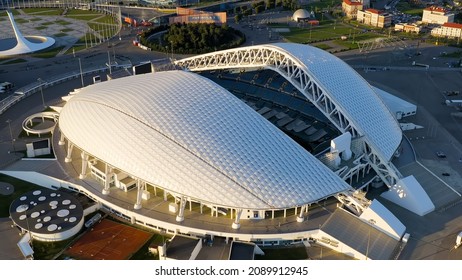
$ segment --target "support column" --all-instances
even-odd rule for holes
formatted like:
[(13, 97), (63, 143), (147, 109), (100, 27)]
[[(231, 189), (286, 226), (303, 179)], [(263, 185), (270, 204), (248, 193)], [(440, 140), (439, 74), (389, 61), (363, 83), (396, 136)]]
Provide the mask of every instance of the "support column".
[(232, 225), (232, 228), (235, 229), (239, 229), (240, 227), (240, 218), (243, 211), (242, 209), (237, 209), (235, 220)]
[(301, 223), (302, 222), (304, 221), (304, 212), (306, 208), (306, 205), (302, 206), (302, 207), (298, 216), (297, 217), (297, 222)]
[(135, 209), (137, 210), (142, 208), (141, 201), (141, 184), (140, 179), (137, 179), (136, 183), (137, 189), (137, 193), (136, 202), (134, 206), (134, 210)]
[(86, 173), (88, 162), (89, 155), (82, 151), (81, 154), (82, 162), (82, 166), (81, 173), (79, 175), (79, 179), (84, 179), (86, 177)]
[(272, 210), (272, 219), (274, 219), (274, 212), (276, 211)]
[(164, 201), (167, 201), (167, 194), (166, 190), (163, 190)]
[(178, 214), (176, 217), (176, 221), (179, 222), (185, 221), (184, 220), (184, 212), (186, 204), (186, 197), (182, 196), (180, 200), (180, 206)]
[(65, 144), (65, 138), (63, 133), (61, 133), (59, 143), (58, 141), (58, 145), (62, 146), (63, 145)]
[(70, 142), (68, 142), (67, 155), (65, 159), (66, 164), (67, 163), (72, 162), (72, 155), (73, 147), (74, 145)]
[(108, 195), (110, 192), (110, 179), (112, 176), (112, 169), (106, 162), (105, 169), (105, 182), (104, 187), (102, 191), (103, 196), (104, 195)]

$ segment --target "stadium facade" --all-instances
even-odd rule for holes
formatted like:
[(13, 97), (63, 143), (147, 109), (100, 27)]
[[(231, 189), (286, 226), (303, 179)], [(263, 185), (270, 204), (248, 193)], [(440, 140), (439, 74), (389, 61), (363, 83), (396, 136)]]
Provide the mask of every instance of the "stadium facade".
[[(136, 223), (163, 232), (201, 236), (221, 236), (227, 239), (251, 241), (263, 246), (320, 239), (327, 246), (357, 258), (389, 258), (406, 236), (404, 225), (378, 201), (367, 199), (360, 188), (351, 186), (352, 180), (370, 173), (374, 175), (366, 184), (381, 179), (397, 198), (396, 188), (400, 187), (400, 194), (406, 194), (401, 205), (411, 210), (431, 211), (431, 206), (413, 199), (415, 194), (406, 190), (406, 183), (420, 194), (418, 181), (402, 177), (391, 162), (399, 149), (403, 136), (396, 119), (371, 86), (349, 66), (331, 54), (311, 46), (295, 44), (272, 44), (226, 50), (179, 60), (174, 63), (184, 69), (131, 76), (88, 86), (62, 98), (68, 102), (60, 110), (58, 127), (54, 135), (60, 142), (54, 149), (64, 170), (78, 170), (78, 179), (50, 183), (85, 193), (104, 208)], [(224, 70), (239, 71), (273, 70), (284, 78), (338, 130), (339, 136), (331, 140), (329, 149), (314, 156), (257, 112), (218, 84), (193, 72)], [(320, 221), (311, 212), (329, 198), (335, 198), (340, 202), (339, 213)], [(118, 202), (132, 198), (133, 210)], [(371, 228), (376, 236), (371, 238)], [(337, 228), (345, 222), (343, 229)]]

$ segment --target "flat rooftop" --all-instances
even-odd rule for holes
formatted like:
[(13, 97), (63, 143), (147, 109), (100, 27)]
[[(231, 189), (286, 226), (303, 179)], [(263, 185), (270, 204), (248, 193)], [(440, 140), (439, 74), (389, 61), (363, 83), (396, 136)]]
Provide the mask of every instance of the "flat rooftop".
[(166, 256), (169, 258), (179, 260), (189, 260), (195, 248), (200, 241), (201, 243), (201, 239), (192, 237), (179, 235), (175, 235), (171, 242), (167, 245), (167, 249)]

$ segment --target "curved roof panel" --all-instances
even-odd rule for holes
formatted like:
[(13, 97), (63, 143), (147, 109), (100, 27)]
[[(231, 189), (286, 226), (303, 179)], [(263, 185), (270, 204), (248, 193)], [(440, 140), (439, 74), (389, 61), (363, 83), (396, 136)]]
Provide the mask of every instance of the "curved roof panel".
[(305, 66), (307, 71), (320, 86), (325, 90), (327, 95), (338, 105), (341, 111), (368, 141), (367, 142), (380, 154), (389, 161), (402, 140), (402, 132), (397, 122), (389, 110), (371, 86), (353, 69), (347, 64), (335, 56), (318, 48), (306, 45), (287, 43), (277, 43), (266, 46), (271, 47), (276, 47), (281, 49), (295, 58), (300, 64), (300, 66)]
[(205, 78), (189, 72), (173, 71), (127, 77), (88, 86), (71, 98), (61, 111), (59, 122), (60, 129), (69, 140), (81, 149), (113, 166), (145, 181), (173, 192), (202, 201), (225, 206), (248, 209), (286, 208), (313, 202), (350, 188), (347, 184), (310, 154), (256, 112), (220, 86)]

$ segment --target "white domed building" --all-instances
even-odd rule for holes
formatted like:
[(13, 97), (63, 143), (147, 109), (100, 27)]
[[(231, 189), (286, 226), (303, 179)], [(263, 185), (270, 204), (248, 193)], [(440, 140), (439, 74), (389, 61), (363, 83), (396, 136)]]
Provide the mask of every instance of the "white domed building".
[(304, 21), (308, 21), (312, 16), (307, 10), (303, 9), (299, 9), (295, 11), (292, 17), (292, 20), (296, 22)]
[[(86, 177), (88, 163), (94, 170), (99, 162), (105, 166), (101, 173), (109, 166), (113, 171), (103, 175), (116, 179), (101, 179), (106, 183), (121, 183), (117, 176), (122, 173), (140, 184), (161, 188), (183, 203), (176, 220), (183, 221), (184, 201), (192, 201), (214, 209), (223, 208), (239, 217), (246, 218), (241, 212), (250, 213), (252, 219), (265, 218), (265, 212), (295, 208), (302, 208), (302, 212), (310, 204), (347, 190), (351, 187), (295, 142), (226, 90), (211, 81), (196, 74), (183, 71), (170, 71), (118, 79), (84, 88), (67, 102), (60, 114), (59, 125), (62, 135), (72, 146), (77, 147), (85, 154), (80, 178)], [(239, 228), (239, 219), (235, 219), (233, 227)], [(142, 207), (138, 200), (134, 208)], [(105, 192), (109, 191), (107, 184)]]

